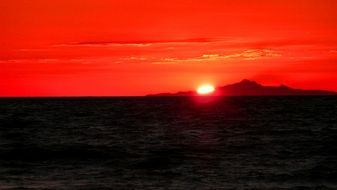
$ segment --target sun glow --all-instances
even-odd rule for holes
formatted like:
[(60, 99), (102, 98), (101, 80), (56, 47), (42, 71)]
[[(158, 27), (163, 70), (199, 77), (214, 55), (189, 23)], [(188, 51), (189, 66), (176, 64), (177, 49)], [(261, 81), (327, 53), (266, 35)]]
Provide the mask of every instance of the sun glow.
[(205, 85), (200, 85), (202, 86), (198, 87), (197, 92), (199, 95), (208, 95), (212, 94), (215, 90), (214, 86), (209, 84), (203, 84)]

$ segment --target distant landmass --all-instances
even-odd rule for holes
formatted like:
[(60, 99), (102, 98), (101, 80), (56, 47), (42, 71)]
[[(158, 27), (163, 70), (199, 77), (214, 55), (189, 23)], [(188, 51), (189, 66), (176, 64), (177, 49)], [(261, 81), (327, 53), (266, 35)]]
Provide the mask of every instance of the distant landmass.
[[(265, 86), (253, 81), (245, 79), (240, 82), (221, 87), (217, 87), (215, 91), (211, 96), (307, 96), (330, 95), (337, 95), (337, 92), (322, 90), (311, 90), (295, 89), (284, 85), (276, 86)], [(199, 96), (195, 91), (183, 91), (185, 92), (167, 93), (151, 94), (147, 96)]]

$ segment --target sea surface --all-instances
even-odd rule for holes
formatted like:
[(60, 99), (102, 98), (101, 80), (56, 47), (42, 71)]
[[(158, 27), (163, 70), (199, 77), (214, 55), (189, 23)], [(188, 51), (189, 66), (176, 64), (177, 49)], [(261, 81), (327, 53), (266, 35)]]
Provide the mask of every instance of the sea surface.
[(320, 97), (149, 97), (101, 98), (0, 98), (0, 189), (23, 189), (27, 190), (47, 189), (60, 190), (123, 189), (184, 190), (243, 189), (274, 190), (337, 189), (337, 96), (332, 96)]

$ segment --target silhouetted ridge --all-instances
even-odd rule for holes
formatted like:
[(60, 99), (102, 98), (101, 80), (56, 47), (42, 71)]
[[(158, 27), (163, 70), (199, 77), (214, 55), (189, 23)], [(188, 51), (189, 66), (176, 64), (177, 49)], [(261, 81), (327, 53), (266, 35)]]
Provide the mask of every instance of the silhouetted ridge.
[(241, 82), (233, 84), (233, 85), (237, 85), (250, 86), (263, 86), (258, 83), (257, 82), (246, 79), (243, 80)]
[[(211, 95), (216, 96), (307, 96), (330, 95), (337, 95), (336, 92), (321, 90), (309, 90), (295, 89), (290, 87), (283, 84), (276, 86), (264, 86), (260, 84), (255, 81), (245, 79), (239, 82), (221, 87), (217, 87), (215, 92)], [(148, 96), (195, 96), (197, 95), (195, 91), (188, 91), (184, 92), (172, 93), (167, 93), (153, 94)]]

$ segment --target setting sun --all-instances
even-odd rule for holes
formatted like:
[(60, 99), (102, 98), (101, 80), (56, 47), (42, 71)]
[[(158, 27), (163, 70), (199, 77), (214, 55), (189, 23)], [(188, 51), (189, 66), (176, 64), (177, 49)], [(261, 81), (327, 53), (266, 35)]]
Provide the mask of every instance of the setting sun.
[(198, 87), (197, 92), (199, 95), (207, 95), (212, 94), (215, 90), (214, 86), (209, 84), (204, 84), (206, 85), (200, 85), (202, 86)]

